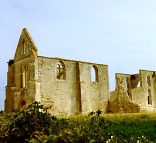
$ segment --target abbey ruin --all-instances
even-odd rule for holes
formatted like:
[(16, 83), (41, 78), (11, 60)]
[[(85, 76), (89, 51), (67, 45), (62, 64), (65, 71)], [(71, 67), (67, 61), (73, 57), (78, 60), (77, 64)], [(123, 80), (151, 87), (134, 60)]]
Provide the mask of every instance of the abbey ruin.
[(50, 114), (65, 116), (73, 115), (78, 114), (85, 114), (99, 109), (105, 113), (118, 113), (141, 112), (154, 112), (156, 108), (156, 72), (152, 71), (140, 70), (138, 74), (126, 74), (116, 73), (116, 86), (115, 91), (109, 91), (108, 66), (106, 65), (65, 59), (48, 57), (38, 56), (37, 49), (27, 29), (24, 28), (22, 31), (15, 54), (14, 59), (9, 60), (8, 64), (7, 83), (6, 89), (5, 110), (7, 112), (17, 109), (22, 108), (30, 104), (34, 101), (39, 101), (45, 106), (50, 106), (53, 108), (49, 109)]

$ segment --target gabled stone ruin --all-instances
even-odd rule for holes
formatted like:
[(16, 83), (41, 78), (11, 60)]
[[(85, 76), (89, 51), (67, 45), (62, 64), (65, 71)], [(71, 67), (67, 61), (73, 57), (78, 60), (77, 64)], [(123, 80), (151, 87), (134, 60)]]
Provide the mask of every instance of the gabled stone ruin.
[(8, 80), (6, 89), (5, 111), (9, 112), (9, 111), (21, 108), (26, 105), (30, 104), (34, 101), (39, 101), (45, 106), (50, 106), (52, 107), (49, 112), (56, 115), (67, 116), (65, 115), (85, 114), (99, 109), (106, 113), (107, 109), (107, 106), (109, 95), (108, 66), (106, 65), (86, 62), (70, 60), (66, 59), (58, 58), (45, 57), (37, 55), (37, 49), (27, 29), (23, 29), (19, 41), (18, 45), (16, 50), (14, 59), (8, 62)]
[(115, 91), (109, 92), (108, 66), (106, 65), (72, 60), (65, 59), (39, 56), (37, 51), (38, 51), (27, 29), (23, 28), (17, 47), (14, 58), (8, 62), (7, 84), (6, 88), (5, 111), (8, 112), (13, 110), (22, 108), (30, 104), (34, 101), (39, 101), (45, 106), (49, 106), (53, 107), (47, 111), (52, 114), (60, 116), (66, 116), (78, 114), (86, 114), (92, 111), (101, 110), (105, 113), (141, 112), (148, 111), (152, 112), (155, 111), (156, 103), (156, 76), (154, 71), (150, 71), (140, 70), (138, 74), (131, 75), (129, 74), (124, 74), (116, 73), (116, 87)]

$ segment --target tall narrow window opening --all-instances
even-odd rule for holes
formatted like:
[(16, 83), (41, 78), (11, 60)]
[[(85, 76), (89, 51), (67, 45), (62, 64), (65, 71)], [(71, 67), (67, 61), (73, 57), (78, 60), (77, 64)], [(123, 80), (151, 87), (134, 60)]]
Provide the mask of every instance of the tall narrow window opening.
[(26, 54), (25, 43), (24, 39), (22, 42), (23, 54), (24, 56)]
[(56, 70), (57, 74), (57, 79), (60, 79), (65, 80), (66, 77), (64, 76), (66, 76), (65, 71), (65, 64), (61, 61), (59, 61), (57, 65), (57, 72)]
[(91, 82), (99, 82), (98, 71), (98, 69), (94, 64), (91, 69)]
[(151, 90), (148, 89), (148, 105), (152, 105), (152, 101)]
[(129, 82), (129, 78), (127, 76), (126, 80), (127, 84), (127, 89), (131, 88), (130, 87)]
[(27, 86), (28, 75), (28, 71), (27, 66), (23, 65), (25, 66), (22, 66), (21, 79), (21, 88), (26, 88)]
[(127, 80), (125, 78), (124, 80), (123, 83), (124, 81), (124, 86), (127, 91), (128, 87)]
[(151, 86), (151, 80), (149, 74), (147, 77), (147, 85), (150, 86)]
[(141, 87), (141, 85), (140, 81), (138, 81), (137, 86), (137, 87)]

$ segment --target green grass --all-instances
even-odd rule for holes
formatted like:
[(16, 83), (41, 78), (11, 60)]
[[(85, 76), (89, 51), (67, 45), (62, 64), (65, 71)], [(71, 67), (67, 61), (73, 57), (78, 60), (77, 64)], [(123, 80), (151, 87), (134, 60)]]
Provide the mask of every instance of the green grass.
[(121, 113), (119, 114), (107, 114), (103, 115), (104, 118), (113, 122), (134, 122), (147, 121), (156, 120), (156, 113)]

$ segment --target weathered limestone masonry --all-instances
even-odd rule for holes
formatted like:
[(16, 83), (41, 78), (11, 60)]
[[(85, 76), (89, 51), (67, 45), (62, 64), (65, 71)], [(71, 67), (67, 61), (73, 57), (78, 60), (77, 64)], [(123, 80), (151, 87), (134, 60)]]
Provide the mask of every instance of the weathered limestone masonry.
[(116, 90), (111, 92), (110, 94), (109, 109), (110, 112), (154, 112), (156, 109), (156, 71), (139, 70), (139, 74), (135, 74), (131, 75), (129, 74), (125, 74), (117, 73), (116, 76)]
[(116, 73), (116, 89), (109, 94), (108, 67), (107, 65), (77, 61), (58, 58), (50, 58), (46, 57), (38, 56), (36, 47), (27, 29), (23, 29), (21, 34), (14, 58), (8, 62), (7, 84), (6, 89), (5, 111), (8, 112), (17, 109), (22, 108), (23, 106), (31, 104), (34, 101), (39, 101), (45, 106), (49, 106), (53, 107), (48, 111), (52, 114), (60, 116), (66, 116), (78, 114), (85, 114), (89, 112), (98, 110), (99, 109), (103, 111), (103, 113), (136, 112), (154, 112), (156, 109), (156, 71), (150, 71), (140, 70), (138, 74), (126, 74)]
[(76, 61), (58, 58), (50, 58), (46, 57), (38, 56), (36, 47), (27, 29), (23, 29), (19, 41), (14, 58), (8, 62), (8, 80), (6, 90), (5, 111), (8, 112), (12, 110), (21, 108), (25, 105), (29, 105), (34, 101), (39, 101), (45, 106), (52, 106), (49, 112), (56, 115), (63, 116), (74, 115), (79, 113), (86, 114), (86, 113), (100, 109), (104, 112), (107, 112), (107, 105), (109, 98), (109, 91), (108, 70), (108, 66), (106, 65)]

